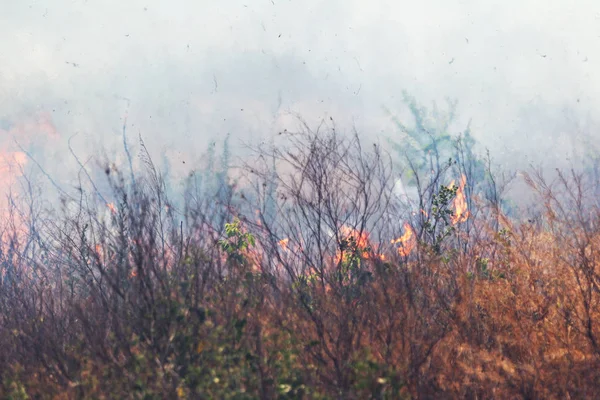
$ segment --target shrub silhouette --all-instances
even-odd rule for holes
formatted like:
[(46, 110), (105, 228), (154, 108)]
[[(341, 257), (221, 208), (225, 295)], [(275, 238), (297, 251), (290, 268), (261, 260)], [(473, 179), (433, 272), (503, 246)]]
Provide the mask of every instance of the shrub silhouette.
[[(225, 151), (221, 171), (199, 174), (205, 182), (219, 183), (210, 196), (200, 197), (192, 175), (181, 201), (171, 192), (146, 154), (145, 169), (131, 178), (112, 166), (105, 169), (112, 190), (110, 207), (99, 193), (81, 190), (78, 197), (64, 198), (60, 209), (28, 208), (26, 213), (15, 202), (5, 223), (0, 248), (0, 397), (5, 398), (262, 398), (266, 399), (529, 398), (592, 398), (598, 396), (600, 344), (599, 284), (600, 213), (594, 196), (586, 187), (596, 187), (591, 174), (559, 172), (554, 183), (535, 173), (525, 175), (541, 206), (535, 223), (504, 213), (503, 180), (492, 173), (489, 158), (472, 159), (471, 149), (447, 164), (443, 153), (413, 164), (411, 175), (418, 190), (412, 210), (394, 196), (395, 174), (391, 156), (379, 145), (365, 146), (357, 136), (341, 135), (333, 127), (325, 132), (286, 133), (286, 144), (265, 150), (258, 147), (259, 161), (247, 166), (235, 186), (224, 172), (229, 156)], [(465, 194), (469, 218), (456, 218), (458, 190)], [(396, 243), (408, 226), (415, 244), (406, 250)], [(448, 185), (463, 176), (466, 185)], [(422, 166), (438, 168), (426, 176)], [(451, 139), (437, 141), (450, 149)]]

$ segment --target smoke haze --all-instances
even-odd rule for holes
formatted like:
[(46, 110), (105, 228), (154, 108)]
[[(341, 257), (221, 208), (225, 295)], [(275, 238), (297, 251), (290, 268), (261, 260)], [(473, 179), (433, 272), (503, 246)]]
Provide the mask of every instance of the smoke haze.
[(24, 1), (0, 0), (0, 127), (0, 143), (5, 154), (20, 154), (15, 142), (38, 157), (50, 174), (67, 179), (66, 171), (76, 171), (68, 149), (68, 141), (83, 161), (105, 146), (112, 157), (122, 157), (121, 129), (126, 116), (128, 138), (134, 145), (140, 133), (153, 155), (166, 156), (173, 165), (193, 165), (211, 142), (231, 133), (234, 152), (244, 142), (266, 140), (282, 127), (296, 126), (288, 113), (298, 113), (313, 126), (323, 118), (333, 117), (345, 130), (354, 125), (366, 137), (393, 137), (398, 133), (385, 109), (406, 116), (402, 93), (404, 89), (426, 107), (449, 98), (458, 100), (457, 129), (464, 129), (470, 120), (473, 134), (506, 167), (522, 167), (543, 161), (550, 167), (566, 165), (584, 134), (597, 137), (593, 117), (599, 108), (600, 71), (600, 4), (593, 0), (563, 1), (471, 1), (323, 0), (165, 1), (68, 0)]

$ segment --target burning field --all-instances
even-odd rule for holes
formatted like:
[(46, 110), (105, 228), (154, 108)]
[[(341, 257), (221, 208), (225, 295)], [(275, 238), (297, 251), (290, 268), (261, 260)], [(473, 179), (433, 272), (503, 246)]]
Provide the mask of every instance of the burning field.
[[(12, 202), (3, 218), (3, 239), (0, 244), (0, 395), (4, 398), (341, 398), (345, 399), (452, 398), (596, 398), (600, 381), (600, 237), (600, 210), (597, 202), (598, 184), (588, 170), (560, 172), (550, 178), (533, 170), (521, 176), (537, 199), (531, 208), (514, 208), (506, 192), (514, 176), (493, 170), (491, 160), (475, 155), (460, 136), (436, 152), (411, 153), (408, 162), (394, 161), (378, 144), (366, 148), (357, 137), (333, 133), (286, 133), (285, 142), (268, 149), (255, 148), (259, 157), (232, 178), (227, 170), (215, 168), (190, 173), (185, 192), (175, 195), (148, 155), (140, 154), (144, 169), (131, 171), (110, 166), (104, 170), (111, 193), (81, 189), (51, 209), (36, 207), (36, 201)], [(21, 181), (28, 154), (3, 147), (1, 156), (11, 161), (1, 172), (3, 191)], [(398, 196), (393, 186), (399, 175), (415, 195)], [(50, 120), (39, 117), (35, 130), (55, 135)], [(13, 137), (30, 130), (26, 125), (11, 128)]]

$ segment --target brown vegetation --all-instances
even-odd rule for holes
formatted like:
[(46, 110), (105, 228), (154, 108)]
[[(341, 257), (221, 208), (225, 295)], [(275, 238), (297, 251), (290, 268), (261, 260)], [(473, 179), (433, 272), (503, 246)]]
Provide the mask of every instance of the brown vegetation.
[[(247, 171), (253, 190), (227, 192), (216, 206), (214, 199), (203, 201), (190, 191), (181, 210), (168, 200), (163, 180), (147, 158), (147, 173), (130, 183), (112, 168), (105, 170), (114, 190), (113, 203), (81, 191), (79, 198), (65, 199), (62, 210), (19, 214), (17, 206), (6, 225), (0, 256), (2, 275), (0, 290), (0, 397), (5, 398), (282, 398), (388, 399), (407, 398), (595, 398), (600, 388), (600, 214), (582, 174), (560, 175), (552, 185), (540, 175), (526, 176), (544, 209), (534, 221), (521, 222), (501, 214), (499, 185), (492, 179), (493, 197), (475, 194), (469, 168), (440, 167), (433, 175), (420, 176), (416, 213), (400, 206), (394, 199), (391, 161), (377, 144), (365, 149), (357, 137), (341, 137), (334, 133), (290, 135), (288, 145), (268, 151)], [(443, 182), (454, 170), (462, 173), (459, 187)]]

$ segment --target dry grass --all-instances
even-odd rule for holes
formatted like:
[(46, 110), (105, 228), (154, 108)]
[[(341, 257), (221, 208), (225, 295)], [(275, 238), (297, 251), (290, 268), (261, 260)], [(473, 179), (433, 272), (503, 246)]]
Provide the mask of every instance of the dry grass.
[[(51, 216), (38, 214), (27, 236), (9, 235), (19, 223), (8, 224), (0, 255), (2, 278), (0, 289), (0, 397), (5, 398), (374, 398), (596, 398), (600, 381), (600, 306), (599, 302), (600, 212), (588, 199), (578, 175), (559, 177), (558, 186), (547, 185), (541, 177), (528, 177), (546, 210), (536, 223), (514, 221), (493, 211), (498, 207), (469, 198), (470, 219), (458, 222), (428, 211), (429, 232), (423, 224), (423, 212), (412, 220), (419, 242), (406, 257), (393, 246), (374, 246), (401, 236), (400, 212), (393, 208), (389, 192), (391, 175), (385, 156), (378, 149), (366, 151), (355, 143), (330, 136), (327, 143), (310, 136), (295, 143), (295, 153), (278, 152), (278, 162), (287, 163), (285, 176), (276, 176), (278, 222), (268, 218), (262, 180), (274, 171), (253, 167), (258, 195), (244, 205), (234, 206), (230, 197), (226, 203), (190, 202), (184, 211), (174, 209), (162, 188), (160, 178), (152, 170), (130, 187), (117, 172), (108, 172), (114, 188), (114, 211), (101, 213), (85, 193)], [(225, 231), (215, 220), (215, 213), (241, 218)], [(439, 243), (431, 241), (451, 227)], [(367, 249), (366, 231), (373, 246)]]

